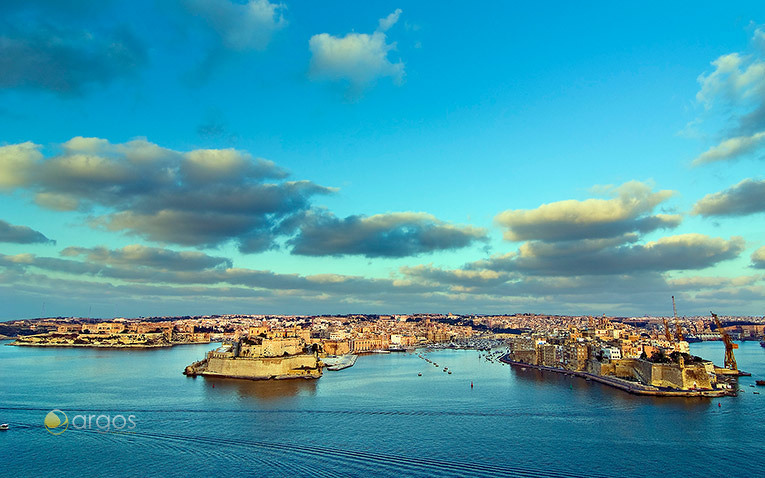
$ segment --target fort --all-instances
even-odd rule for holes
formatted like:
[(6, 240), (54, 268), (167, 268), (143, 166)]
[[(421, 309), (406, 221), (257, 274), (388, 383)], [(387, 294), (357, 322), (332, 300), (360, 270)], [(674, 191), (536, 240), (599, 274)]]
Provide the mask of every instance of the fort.
[(320, 345), (308, 343), (308, 336), (300, 329), (269, 330), (264, 327), (251, 327), (248, 336), (208, 352), (205, 358), (186, 367), (183, 373), (188, 376), (211, 376), (258, 380), (303, 378), (312, 379), (321, 377), (323, 365), (319, 358)]

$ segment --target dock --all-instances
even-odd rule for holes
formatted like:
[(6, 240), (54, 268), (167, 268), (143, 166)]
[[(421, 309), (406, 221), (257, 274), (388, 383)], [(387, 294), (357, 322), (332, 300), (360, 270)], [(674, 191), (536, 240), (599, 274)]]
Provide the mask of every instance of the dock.
[(349, 354), (336, 357), (326, 357), (320, 360), (324, 363), (327, 370), (332, 371), (337, 371), (352, 367), (355, 363), (359, 355), (352, 354)]
[(632, 394), (638, 395), (672, 397), (707, 397), (712, 398), (726, 396), (736, 396), (736, 391), (727, 389), (687, 390), (668, 389), (632, 382), (615, 377), (598, 375), (585, 372), (568, 370), (545, 366), (513, 361), (509, 359), (507, 353), (498, 359), (504, 363), (517, 367), (530, 368), (583, 378), (587, 380), (596, 382), (613, 387)]

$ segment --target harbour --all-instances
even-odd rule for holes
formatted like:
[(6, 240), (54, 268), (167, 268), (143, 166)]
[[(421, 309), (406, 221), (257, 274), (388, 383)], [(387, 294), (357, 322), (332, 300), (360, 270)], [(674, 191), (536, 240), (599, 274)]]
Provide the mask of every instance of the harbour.
[[(354, 366), (315, 380), (250, 381), (212, 377), (184, 377), (178, 371), (210, 348), (210, 344), (148, 350), (0, 347), (0, 372), (2, 378), (0, 422), (11, 425), (0, 441), (8, 453), (3, 466), (10, 474), (19, 471), (47, 475), (56, 470), (61, 476), (148, 473), (182, 477), (191, 467), (198, 473), (212, 473), (222, 468), (245, 473), (255, 464), (265, 474), (308, 474), (318, 468), (333, 476), (375, 472), (382, 476), (442, 474), (448, 476), (525, 475), (600, 476), (610, 475), (617, 462), (620, 476), (707, 476), (707, 469), (696, 465), (708, 457), (707, 449), (737, 450), (741, 474), (757, 474), (759, 438), (765, 430), (762, 396), (749, 393), (724, 398), (638, 396), (568, 375), (512, 367), (492, 358), (499, 350), (418, 349), (416, 353), (359, 355)], [(54, 407), (69, 413), (135, 413), (138, 430), (129, 435), (71, 430), (52, 438), (42, 425), (43, 416)], [(756, 342), (741, 344), (736, 358), (753, 376), (737, 378), (742, 388), (765, 376), (763, 350)], [(78, 464), (63, 471), (49, 462), (34, 459), (41, 447)], [(719, 362), (724, 354), (720, 343), (692, 344), (692, 352)], [(87, 450), (96, 446), (111, 457), (108, 464), (92, 460)], [(603, 450), (596, 457), (583, 452), (584, 447)], [(419, 354), (440, 365), (427, 366)], [(668, 454), (681, 443), (682, 453)], [(96, 377), (91, 372), (94, 366), (102, 372)]]

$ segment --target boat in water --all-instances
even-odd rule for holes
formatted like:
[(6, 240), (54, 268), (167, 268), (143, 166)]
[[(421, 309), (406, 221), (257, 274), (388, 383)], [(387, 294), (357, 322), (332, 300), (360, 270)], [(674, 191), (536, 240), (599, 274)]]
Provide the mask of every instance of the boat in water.
[(6, 423), (2, 424), (0, 424), (0, 431), (4, 431), (9, 429), (9, 425)]
[(765, 386), (765, 380), (756, 380), (757, 381), (755, 383), (759, 386)]

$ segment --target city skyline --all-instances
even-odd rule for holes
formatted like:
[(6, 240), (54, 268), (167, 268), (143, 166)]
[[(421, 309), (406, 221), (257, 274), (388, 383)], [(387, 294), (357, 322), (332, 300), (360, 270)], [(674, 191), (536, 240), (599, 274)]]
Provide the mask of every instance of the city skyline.
[(765, 179), (761, 172), (765, 140), (765, 18), (755, 1), (726, 6), (707, 1), (692, 12), (655, 2), (639, 6), (559, 5), (554, 9), (496, 3), (479, 8), (434, 10), (430, 5), (388, 2), (308, 4), (190, 0), (172, 4), (135, 3), (37, 2), (0, 6), (0, 195), (0, 299), (5, 303), (0, 319), (46, 316), (138, 316), (224, 313), (283, 314), (452, 312), (620, 315), (672, 314), (670, 295), (677, 297), (679, 315), (706, 314), (711, 307), (722, 315), (761, 315), (765, 301)]

